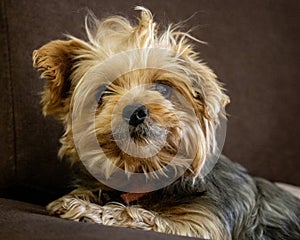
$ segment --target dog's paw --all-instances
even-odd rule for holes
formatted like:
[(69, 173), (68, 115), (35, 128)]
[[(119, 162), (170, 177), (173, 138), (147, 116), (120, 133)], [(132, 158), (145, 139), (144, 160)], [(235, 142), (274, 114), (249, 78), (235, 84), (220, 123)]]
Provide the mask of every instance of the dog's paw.
[(154, 230), (156, 225), (156, 219), (157, 215), (156, 214), (145, 209), (141, 208), (137, 206), (125, 206), (121, 204), (117, 203), (111, 203), (102, 207), (102, 224), (106, 225), (115, 226), (134, 228), (142, 229), (147, 230)]
[(49, 214), (52, 215), (59, 216), (65, 213), (69, 208), (69, 206), (73, 199), (69, 198), (71, 197), (64, 196), (50, 203), (46, 206), (46, 208)]
[(100, 223), (104, 225), (124, 227), (135, 228), (147, 230), (157, 230), (157, 219), (160, 217), (155, 213), (147, 210), (137, 206), (125, 206), (119, 203), (110, 203), (104, 206), (92, 203), (86, 200), (80, 199), (70, 195), (67, 195), (63, 197), (54, 201), (47, 206), (47, 209), (51, 215), (55, 215), (65, 219), (68, 219), (76, 221)]
[(67, 195), (52, 202), (46, 207), (50, 215), (54, 215), (59, 216), (62, 218), (67, 219), (78, 221), (85, 219), (85, 221), (100, 223), (102, 223), (102, 208), (101, 206), (82, 199), (76, 198), (72, 196)]

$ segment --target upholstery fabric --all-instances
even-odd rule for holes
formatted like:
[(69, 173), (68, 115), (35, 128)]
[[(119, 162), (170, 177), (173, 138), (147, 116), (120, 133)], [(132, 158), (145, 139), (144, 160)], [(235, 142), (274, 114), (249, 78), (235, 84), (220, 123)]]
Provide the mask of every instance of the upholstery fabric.
[(166, 240), (170, 239), (175, 240), (194, 239), (196, 238), (190, 238), (164, 234), (151, 231), (137, 230), (125, 228), (103, 226), (98, 224), (78, 222), (75, 222), (54, 217), (47, 216), (43, 206), (36, 205), (10, 200), (0, 198), (0, 239), (19, 240), (48, 240), (52, 239), (63, 240), (76, 240), (80, 239), (91, 240), (106, 240), (110, 239), (117, 240), (133, 239), (156, 240)]

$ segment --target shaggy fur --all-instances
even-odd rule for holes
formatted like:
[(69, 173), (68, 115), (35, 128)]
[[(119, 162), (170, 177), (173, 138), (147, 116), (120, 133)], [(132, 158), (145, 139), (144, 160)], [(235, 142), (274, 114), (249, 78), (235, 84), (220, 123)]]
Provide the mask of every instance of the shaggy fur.
[[(123, 17), (115, 16), (99, 21), (92, 17), (86, 18), (87, 42), (69, 35), (69, 40), (55, 40), (33, 52), (34, 67), (41, 72), (41, 77), (46, 79), (42, 100), (44, 115), (54, 115), (65, 126), (65, 132), (61, 139), (61, 148), (58, 155), (71, 162), (77, 174), (76, 189), (69, 194), (51, 203), (47, 207), (50, 213), (67, 219), (89, 221), (108, 225), (129, 227), (168, 233), (212, 239), (295, 240), (300, 239), (300, 200), (265, 180), (251, 177), (242, 167), (221, 156), (211, 171), (207, 175), (211, 157), (217, 154), (216, 130), (225, 114), (225, 107), (229, 100), (212, 70), (200, 60), (191, 43), (197, 40), (188, 33), (179, 31), (179, 25), (170, 25), (163, 32), (159, 30), (149, 10), (141, 7), (136, 7), (142, 13), (137, 25), (133, 24)], [(149, 183), (149, 179), (162, 179), (172, 178), (172, 182), (159, 189)], [(127, 177), (114, 185), (113, 177), (121, 169)], [(137, 173), (145, 176), (145, 182), (130, 181)], [(100, 150), (96, 150), (92, 147), (95, 139)], [(173, 179), (170, 173), (181, 177)], [(128, 106), (136, 108), (130, 113)], [(121, 190), (126, 188), (128, 193)]]

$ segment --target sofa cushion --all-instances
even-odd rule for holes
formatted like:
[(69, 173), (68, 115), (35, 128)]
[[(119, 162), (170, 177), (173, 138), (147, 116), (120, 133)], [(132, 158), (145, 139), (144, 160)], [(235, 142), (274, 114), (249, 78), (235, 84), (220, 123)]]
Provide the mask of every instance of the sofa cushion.
[(35, 240), (46, 240), (50, 239), (73, 240), (82, 239), (87, 240), (91, 239), (100, 240), (105, 240), (112, 239), (117, 240), (136, 239), (159, 240), (181, 240), (188, 239), (192, 240), (196, 238), (190, 238), (171, 235), (149, 231), (116, 227), (105, 226), (98, 224), (78, 222), (71, 221), (55, 217), (49, 216), (47, 214), (44, 207), (37, 205), (29, 204), (24, 202), (16, 201), (0, 198), (0, 239), (19, 240), (28, 240), (26, 239)]

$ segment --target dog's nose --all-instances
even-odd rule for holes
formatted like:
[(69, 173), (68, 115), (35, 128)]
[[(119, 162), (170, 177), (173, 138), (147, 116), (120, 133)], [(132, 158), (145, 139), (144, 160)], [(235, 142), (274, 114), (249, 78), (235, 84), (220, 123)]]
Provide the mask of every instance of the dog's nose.
[(133, 105), (128, 105), (125, 107), (124, 108), (122, 114), (124, 120), (128, 123), (133, 126), (137, 126), (142, 123), (143, 123), (145, 119), (148, 115), (148, 111), (146, 107), (146, 106), (139, 104), (131, 104)]

